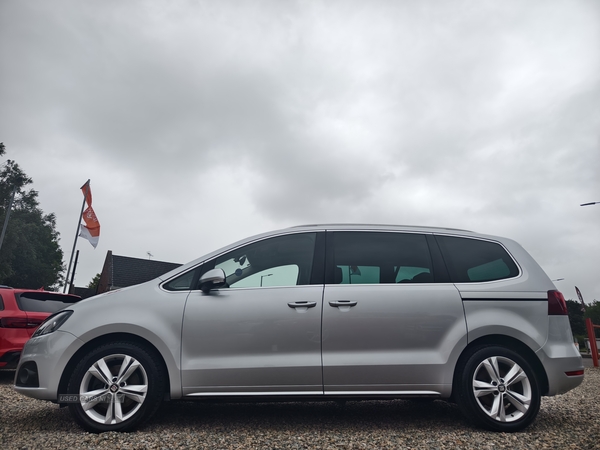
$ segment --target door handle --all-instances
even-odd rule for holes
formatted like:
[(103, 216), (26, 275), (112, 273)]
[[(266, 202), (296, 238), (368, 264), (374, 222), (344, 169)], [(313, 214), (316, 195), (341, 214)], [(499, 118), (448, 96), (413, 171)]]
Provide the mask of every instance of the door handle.
[(333, 301), (329, 302), (329, 305), (333, 307), (352, 307), (357, 305), (357, 301), (341, 300), (337, 301)]
[(289, 302), (288, 305), (291, 308), (311, 308), (316, 306), (317, 302), (301, 301), (297, 301), (299, 302)]

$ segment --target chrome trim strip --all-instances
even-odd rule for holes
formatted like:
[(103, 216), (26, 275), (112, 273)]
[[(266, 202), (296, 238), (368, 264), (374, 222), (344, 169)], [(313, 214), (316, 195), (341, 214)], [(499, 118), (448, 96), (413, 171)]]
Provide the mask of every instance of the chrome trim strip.
[(240, 397), (245, 396), (304, 396), (308, 395), (312, 396), (323, 395), (323, 391), (278, 391), (256, 392), (202, 392), (187, 394), (183, 397), (215, 396), (236, 396)]
[(441, 393), (436, 391), (429, 391), (419, 390), (417, 391), (325, 391), (325, 395), (333, 395), (356, 396), (375, 396), (396, 395), (419, 396), (437, 396), (441, 397)]
[(436, 391), (416, 390), (408, 390), (406, 391), (319, 391), (280, 391), (246, 392), (201, 392), (184, 395), (184, 397), (198, 397), (205, 396), (209, 397), (222, 396), (236, 396), (240, 397), (245, 396), (323, 396), (321, 395), (330, 396), (384, 396), (388, 395), (424, 396), (436, 396), (441, 397), (441, 393)]
[(521, 302), (525, 301), (529, 302), (534, 301), (547, 301), (547, 298), (521, 298), (499, 297), (491, 297), (481, 298), (483, 297), (475, 298), (470, 298), (462, 298), (463, 301), (500, 301), (504, 302), (511, 301), (517, 301)]

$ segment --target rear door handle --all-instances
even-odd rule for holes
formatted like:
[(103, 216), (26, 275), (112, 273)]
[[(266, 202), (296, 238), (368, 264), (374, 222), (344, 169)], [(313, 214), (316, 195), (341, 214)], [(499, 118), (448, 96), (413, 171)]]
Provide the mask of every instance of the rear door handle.
[(352, 307), (357, 305), (357, 301), (341, 300), (337, 301), (333, 301), (329, 302), (329, 305), (333, 307)]
[(293, 308), (300, 311), (305, 311), (309, 308), (315, 307), (317, 303), (318, 302), (301, 301), (297, 301), (299, 302), (289, 302), (288, 305), (291, 308)]

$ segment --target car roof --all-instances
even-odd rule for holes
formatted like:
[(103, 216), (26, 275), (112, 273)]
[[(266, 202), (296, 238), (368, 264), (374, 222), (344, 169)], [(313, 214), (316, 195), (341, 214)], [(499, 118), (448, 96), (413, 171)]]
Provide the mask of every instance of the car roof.
[(332, 230), (375, 230), (373, 229), (382, 230), (407, 231), (438, 232), (450, 232), (463, 234), (463, 233), (471, 235), (476, 233), (472, 231), (463, 229), (445, 227), (423, 226), (406, 225), (384, 224), (349, 223), (321, 223), (319, 224), (308, 224), (289, 227), (290, 230), (295, 230), (300, 228), (305, 229)]

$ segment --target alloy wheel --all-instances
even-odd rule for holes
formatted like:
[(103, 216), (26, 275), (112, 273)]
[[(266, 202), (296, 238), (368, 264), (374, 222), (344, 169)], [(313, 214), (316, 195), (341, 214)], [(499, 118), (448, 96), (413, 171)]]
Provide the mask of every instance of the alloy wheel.
[(509, 358), (500, 356), (492, 356), (483, 360), (477, 367), (474, 372), (472, 383), (473, 394), (478, 405), (485, 414), (496, 421), (508, 423), (521, 419), (528, 412), (532, 399), (532, 388), (529, 378), (523, 369), (515, 362)]
[(79, 390), (81, 407), (87, 416), (95, 422), (108, 425), (121, 423), (135, 415), (145, 401), (148, 390), (148, 377), (146, 371), (140, 362), (131, 356), (124, 354), (112, 354), (99, 359), (87, 369), (82, 379)]

